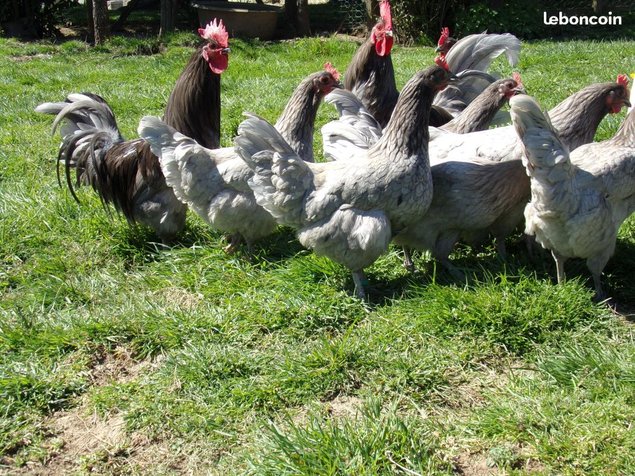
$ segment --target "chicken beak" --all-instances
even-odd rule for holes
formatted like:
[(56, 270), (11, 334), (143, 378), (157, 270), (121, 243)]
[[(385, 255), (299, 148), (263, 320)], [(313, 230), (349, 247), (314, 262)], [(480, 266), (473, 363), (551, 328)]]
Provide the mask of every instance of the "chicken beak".
[(524, 94), (526, 94), (526, 91), (524, 87), (525, 86), (519, 85), (517, 86), (511, 90), (513, 93), (513, 95)]
[(623, 103), (626, 107), (630, 107), (632, 106), (631, 102), (627, 99), (624, 99)]
[(220, 53), (224, 55), (226, 55), (230, 53), (231, 49), (228, 47), (226, 48), (221, 49)]
[(434, 53), (440, 53), (442, 51), (442, 47), (441, 46), (437, 46), (434, 51), (436, 52)]

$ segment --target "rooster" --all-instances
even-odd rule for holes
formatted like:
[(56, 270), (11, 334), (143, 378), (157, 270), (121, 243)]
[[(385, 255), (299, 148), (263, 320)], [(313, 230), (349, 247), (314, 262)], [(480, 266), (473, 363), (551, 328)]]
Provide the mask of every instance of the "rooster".
[(517, 64), (521, 46), (520, 40), (512, 34), (472, 34), (457, 41), (449, 35), (449, 30), (446, 26), (441, 32), (436, 52), (445, 59), (451, 71), (457, 74), (458, 79), (454, 84), (438, 94), (433, 104), (451, 113), (453, 117), (457, 116), (486, 88), (497, 79), (487, 73), (492, 60), (504, 53), (511, 67)]
[(235, 140), (237, 150), (255, 174), (248, 182), (259, 204), (269, 211), (279, 223), (295, 228), (300, 244), (345, 266), (352, 271), (357, 297), (365, 298), (363, 269), (371, 264), (387, 250), (391, 237), (425, 212), (432, 197), (432, 185), (427, 151), (428, 137), (427, 123), (434, 94), (445, 87), (451, 78), (450, 72), (440, 66), (433, 66), (417, 73), (404, 87), (391, 118), (380, 140), (368, 150), (366, 157), (342, 161), (312, 164), (304, 162), (285, 142), (271, 125), (256, 116), (251, 116), (239, 126), (239, 134)]
[[(345, 88), (360, 98), (365, 107), (375, 118), (383, 129), (386, 125), (396, 104), (399, 93), (396, 86), (392, 61), (390, 54), (393, 44), (392, 19), (388, 0), (381, 0), (380, 5), (380, 21), (373, 27), (369, 39), (358, 48), (345, 74)], [(485, 72), (494, 58), (505, 51), (511, 63), (515, 64), (520, 50), (520, 41), (511, 34), (505, 35), (487, 35), (487, 42), (474, 35), (459, 42), (458, 50), (464, 54), (453, 55), (453, 64), (449, 64), (450, 71), (456, 73), (457, 77), (449, 87), (435, 98), (429, 124), (438, 127), (450, 121), (456, 116), (482, 91), (496, 79)], [(476, 70), (472, 65), (477, 66), (483, 70)], [(495, 41), (500, 36), (500, 42)]]
[(550, 250), (556, 263), (558, 283), (564, 281), (564, 263), (569, 258), (584, 258), (591, 273), (595, 288), (594, 300), (603, 300), (606, 296), (601, 284), (602, 271), (614, 251), (618, 229), (623, 222), (635, 209), (635, 113), (630, 113), (614, 137), (606, 141), (584, 145), (570, 153), (550, 121), (533, 98), (526, 96), (511, 99), (512, 122), (522, 142), (526, 158), (524, 162), (531, 181), (531, 202), (525, 207), (526, 233), (534, 236), (543, 247)]
[(390, 54), (394, 41), (392, 27), (392, 21), (389, 0), (382, 0), (379, 5), (380, 11), (380, 21), (373, 27), (369, 39), (358, 48), (349, 65), (344, 75), (344, 87), (355, 94), (361, 100), (365, 107), (375, 118), (383, 128), (388, 122), (398, 99), (399, 93), (397, 89), (392, 61)]
[[(104, 205), (112, 204), (131, 223), (142, 223), (152, 228), (164, 243), (170, 243), (185, 226), (186, 206), (178, 200), (162, 174), (157, 157), (152, 154), (149, 144), (142, 139), (124, 140), (117, 126), (114, 113), (103, 98), (92, 93), (69, 94), (66, 102), (40, 104), (36, 109), (37, 112), (57, 115), (53, 124), (53, 134), (60, 122), (62, 139), (58, 157), (58, 178), (60, 162), (64, 164), (68, 186), (74, 198), (78, 201), (70, 176), (70, 169), (75, 167), (77, 184), (90, 184), (97, 193)], [(218, 148), (220, 140), (220, 76), (228, 65), (228, 36), (222, 21), (215, 20), (197, 31), (206, 42), (194, 52), (170, 95), (165, 113), (165, 120), (174, 127), (211, 148)]]
[[(189, 205), (201, 218), (214, 228), (229, 235), (229, 245), (225, 248), (228, 253), (235, 252), (241, 242), (245, 241), (250, 252), (255, 241), (272, 233), (277, 224), (268, 212), (257, 204), (247, 181), (252, 175), (250, 168), (236, 154), (233, 147), (211, 150), (200, 145), (156, 118), (144, 117), (139, 124), (139, 134), (150, 143), (153, 151), (158, 155), (167, 183), (172, 186), (178, 198)], [(313, 161), (313, 128), (318, 107), (323, 97), (335, 88), (340, 87), (338, 71), (327, 63), (324, 71), (312, 74), (302, 81), (290, 98), (275, 127), (294, 152), (307, 161)]]

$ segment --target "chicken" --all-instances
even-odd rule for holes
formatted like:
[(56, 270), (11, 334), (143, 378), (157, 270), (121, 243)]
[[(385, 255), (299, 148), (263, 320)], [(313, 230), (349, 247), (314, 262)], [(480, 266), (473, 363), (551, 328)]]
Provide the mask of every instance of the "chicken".
[[(390, 55), (393, 44), (392, 21), (389, 0), (381, 0), (380, 5), (380, 21), (373, 27), (369, 39), (358, 48), (345, 73), (344, 86), (361, 100), (365, 107), (384, 128), (389, 120), (399, 95), (396, 85), (392, 60)], [(505, 35), (501, 44), (496, 44), (481, 42), (481, 47), (475, 47), (473, 39), (460, 44), (459, 50), (474, 54), (476, 59), (467, 60), (465, 56), (456, 55), (457, 61), (450, 68), (459, 78), (442, 93), (444, 99), (435, 99), (429, 122), (431, 126), (440, 126), (450, 121), (457, 115), (483, 90), (496, 79), (483, 71), (467, 70), (467, 65), (478, 62), (489, 65), (493, 59), (509, 48), (515, 49), (508, 55), (517, 57), (520, 47), (520, 42), (511, 35), (507, 35), (515, 39), (514, 45)], [(452, 93), (448, 94), (449, 89)]]
[(458, 75), (458, 80), (435, 97), (433, 104), (448, 112), (454, 117), (458, 116), (483, 90), (497, 79), (487, 73), (492, 61), (502, 54), (506, 55), (510, 66), (515, 66), (518, 62), (521, 46), (520, 40), (512, 34), (476, 34), (465, 37), (457, 41), (449, 36), (449, 30), (446, 26), (442, 31), (438, 43), (437, 51), (446, 61), (450, 70)]
[[(369, 147), (379, 140), (382, 134), (382, 127), (366, 109), (360, 100), (351, 92), (344, 90), (335, 90), (325, 97), (326, 102), (334, 105), (338, 111), (339, 119), (329, 122), (322, 127), (323, 144), (324, 156), (329, 160), (338, 160), (347, 159), (357, 154), (364, 155)], [(511, 96), (524, 90), (519, 76), (516, 72), (513, 79), (502, 79), (493, 83), (471, 103), (461, 115), (444, 125), (441, 129), (459, 133), (467, 133), (487, 128), (492, 118), (496, 113)], [(432, 130), (434, 135), (437, 131)]]
[(358, 48), (349, 65), (344, 75), (344, 87), (355, 94), (380, 124), (382, 128), (386, 126), (398, 99), (399, 93), (397, 89), (392, 61), (390, 54), (393, 44), (392, 20), (390, 10), (390, 3), (386, 0), (381, 0), (380, 5), (380, 21), (373, 27), (369, 39)]
[[(589, 85), (570, 96), (550, 111), (552, 122), (564, 143), (572, 150), (584, 143), (591, 142), (599, 124), (607, 113), (618, 113), (628, 100), (628, 91), (624, 84), (612, 82)], [(480, 159), (499, 161), (521, 159), (523, 153), (512, 125), (460, 135), (449, 133), (436, 133), (430, 143), (430, 156), (433, 163), (444, 161), (468, 161)]]
[(519, 73), (514, 73), (513, 79), (506, 78), (495, 81), (491, 84), (469, 104), (461, 114), (442, 126), (441, 129), (459, 134), (463, 134), (487, 129), (494, 118), (504, 104), (514, 95), (524, 90)]
[[(162, 174), (157, 157), (151, 153), (149, 144), (141, 139), (125, 141), (117, 126), (114, 113), (103, 98), (92, 93), (69, 94), (66, 102), (40, 104), (36, 109), (37, 112), (57, 115), (53, 124), (53, 134), (60, 122), (62, 139), (58, 157), (58, 179), (60, 163), (64, 163), (68, 187), (78, 202), (70, 176), (70, 168), (76, 168), (77, 184), (90, 184), (97, 193), (104, 205), (112, 204), (131, 223), (141, 223), (152, 228), (164, 243), (171, 242), (184, 227), (187, 207), (177, 199)], [(164, 119), (174, 127), (212, 148), (218, 147), (220, 138), (220, 75), (228, 66), (228, 35), (222, 22), (214, 20), (198, 32), (206, 41), (192, 56), (177, 82), (169, 98)]]
[[(212, 227), (229, 235), (229, 244), (225, 250), (229, 253), (236, 251), (241, 241), (245, 241), (250, 251), (254, 242), (272, 233), (276, 227), (276, 222), (270, 214), (256, 203), (253, 193), (247, 184), (247, 180), (252, 176), (251, 170), (235, 152), (233, 147), (211, 150), (198, 144), (192, 139), (180, 134), (156, 118), (144, 117), (139, 124), (139, 135), (151, 143), (152, 151), (160, 157), (161, 166), (167, 182), (173, 189), (179, 199), (190, 206), (192, 210)], [(275, 126), (294, 152), (307, 161), (313, 161), (312, 141), (315, 117), (322, 98), (334, 88), (339, 87), (339, 73), (328, 63), (325, 70), (312, 74), (302, 81), (293, 93)]]
[(525, 96), (513, 98), (510, 103), (514, 126), (523, 144), (526, 159), (525, 164), (531, 179), (531, 200), (524, 210), (526, 222), (525, 232), (534, 236), (543, 247), (551, 251), (556, 263), (558, 283), (564, 281), (564, 263), (569, 258), (584, 258), (594, 280), (596, 301), (607, 297), (601, 285), (601, 273), (614, 251), (618, 229), (623, 222), (635, 209), (635, 114), (631, 111), (613, 139), (582, 146), (570, 153), (550, 121), (533, 98)]
[[(433, 200), (425, 215), (395, 236), (394, 242), (404, 247), (405, 253), (404, 265), (411, 270), (415, 269), (408, 249), (427, 250), (455, 276), (459, 278), (459, 273), (449, 260), (449, 255), (457, 241), (462, 240), (474, 246), (484, 243), (490, 234), (494, 236), (499, 254), (504, 258), (506, 254), (505, 239), (523, 221), (523, 210), (530, 197), (529, 180), (521, 161), (522, 149), (517, 149), (518, 155), (505, 162), (503, 154), (490, 157), (478, 153), (468, 157), (457, 156), (455, 160), (438, 160), (433, 156), (438, 138), (452, 137), (460, 148), (462, 135), (431, 129), (434, 139), (430, 143), (431, 172), (435, 186)], [(563, 129), (570, 132), (566, 137), (576, 144), (585, 137), (592, 138), (599, 122), (607, 112), (617, 112), (625, 102), (628, 94), (623, 81), (590, 86), (575, 94), (553, 110), (559, 113), (564, 103), (572, 110), (567, 118), (564, 113), (559, 120)], [(342, 116), (336, 125), (326, 124), (323, 129), (325, 154), (339, 161), (359, 155), (374, 143), (381, 134), (381, 130), (373, 129), (368, 118), (356, 112), (356, 108), (351, 106), (350, 102), (338, 105)], [(506, 153), (513, 154), (518, 140), (512, 128), (501, 128), (512, 134), (512, 145)], [(482, 140), (481, 149), (494, 148), (488, 143)], [(476, 137), (490, 134), (479, 132), (465, 136)]]
[(295, 228), (300, 244), (345, 266), (352, 271), (357, 296), (363, 299), (365, 278), (363, 270), (387, 250), (391, 237), (425, 212), (432, 197), (432, 186), (427, 152), (428, 134), (427, 122), (434, 93), (448, 85), (450, 73), (441, 66), (433, 66), (417, 73), (404, 87), (391, 118), (380, 140), (368, 150), (366, 157), (342, 161), (310, 164), (298, 157), (267, 122), (255, 116), (251, 116), (239, 126), (239, 134), (235, 140), (237, 150), (255, 173), (249, 182), (258, 203), (270, 212), (280, 224)]
[[(431, 167), (435, 189), (434, 198), (425, 217), (394, 238), (396, 243), (404, 246), (405, 254), (404, 265), (409, 269), (415, 269), (408, 249), (427, 250), (455, 276), (460, 276), (449, 260), (449, 255), (457, 241), (462, 240), (473, 246), (482, 245), (491, 234), (495, 239), (498, 252), (503, 259), (506, 255), (505, 240), (523, 220), (523, 210), (530, 197), (530, 183), (522, 163), (523, 151), (512, 128), (512, 141), (502, 142), (507, 148), (488, 156), (484, 151), (493, 149), (493, 145), (483, 140), (475, 155), (465, 157), (457, 156), (456, 160), (439, 160), (433, 154), (438, 137), (430, 143)], [(562, 135), (563, 143), (579, 144), (584, 140), (591, 141), (602, 118), (609, 112), (619, 112), (621, 106), (629, 103), (626, 99), (628, 92), (622, 79), (615, 83), (606, 83), (590, 86), (571, 96), (553, 109), (557, 114), (560, 126), (567, 133)], [(458, 142), (465, 137), (490, 136), (487, 131), (462, 135), (451, 134)], [(569, 115), (562, 114), (563, 106), (569, 107)], [(509, 128), (499, 128), (492, 131), (503, 130), (507, 132)]]

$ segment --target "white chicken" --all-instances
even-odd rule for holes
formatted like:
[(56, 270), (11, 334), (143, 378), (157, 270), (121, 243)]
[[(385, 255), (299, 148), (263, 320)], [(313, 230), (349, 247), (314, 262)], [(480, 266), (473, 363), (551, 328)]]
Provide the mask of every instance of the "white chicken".
[(622, 223), (635, 209), (635, 114), (631, 111), (613, 139), (582, 146), (570, 153), (558, 136), (548, 117), (533, 98), (526, 96), (511, 99), (511, 114), (515, 128), (523, 144), (526, 159), (525, 164), (531, 179), (532, 201), (525, 207), (526, 233), (534, 236), (543, 247), (551, 251), (556, 263), (558, 283), (565, 279), (564, 264), (568, 258), (584, 258), (592, 275), (595, 287), (595, 300), (603, 300), (606, 295), (601, 286), (601, 273), (614, 251), (618, 229)]
[[(257, 204), (247, 181), (252, 174), (251, 170), (235, 152), (233, 147), (211, 150), (202, 146), (168, 126), (157, 118), (145, 117), (140, 122), (138, 133), (151, 144), (153, 153), (158, 155), (166, 181), (174, 190), (176, 196), (212, 227), (229, 235), (229, 244), (225, 250), (230, 253), (236, 251), (241, 241), (245, 241), (250, 252), (254, 242), (272, 233), (276, 227), (276, 223), (269, 213)], [(294, 92), (276, 124), (276, 128), (291, 146), (292, 150), (305, 160), (313, 161), (312, 143), (314, 122), (321, 99), (334, 88), (339, 87), (339, 73), (328, 63), (325, 71), (314, 73), (303, 80)]]
[(363, 270), (385, 252), (392, 236), (425, 212), (432, 198), (432, 185), (427, 151), (428, 137), (427, 123), (434, 94), (448, 84), (451, 74), (441, 66), (433, 66), (416, 74), (404, 87), (392, 116), (380, 140), (368, 150), (366, 157), (342, 161), (312, 164), (305, 162), (286, 145), (275, 129), (262, 119), (252, 116), (240, 125), (235, 147), (255, 173), (249, 182), (259, 204), (268, 210), (278, 222), (295, 228), (299, 240), (304, 246), (345, 266), (352, 271), (357, 295), (363, 299), (365, 278)]

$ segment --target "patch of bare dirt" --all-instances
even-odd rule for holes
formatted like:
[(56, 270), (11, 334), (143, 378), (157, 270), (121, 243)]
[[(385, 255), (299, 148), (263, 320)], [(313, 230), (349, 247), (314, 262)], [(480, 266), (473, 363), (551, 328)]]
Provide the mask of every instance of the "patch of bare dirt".
[(464, 453), (455, 458), (455, 470), (457, 474), (469, 476), (491, 476), (503, 474), (498, 468), (490, 467), (485, 456), (479, 453), (476, 454)]
[(362, 400), (360, 398), (353, 396), (339, 396), (328, 402), (326, 402), (324, 406), (326, 411), (331, 417), (353, 419), (357, 417), (359, 413), (359, 410), (362, 404)]
[(28, 55), (12, 56), (11, 59), (16, 62), (25, 62), (30, 61), (34, 59), (48, 59), (52, 58), (52, 54), (46, 54), (40, 53), (38, 54)]
[(104, 349), (96, 353), (93, 359), (93, 364), (90, 371), (90, 375), (93, 385), (100, 386), (112, 384), (118, 384), (130, 382), (136, 379), (142, 374), (160, 367), (162, 359), (158, 358), (153, 360), (146, 359), (137, 362), (133, 357), (130, 350), (122, 346), (118, 346), (112, 351), (108, 351)]
[(173, 307), (188, 311), (194, 310), (203, 300), (203, 295), (199, 293), (193, 293), (184, 289), (176, 287), (171, 287), (163, 289), (156, 295), (163, 299), (164, 299), (166, 303)]

